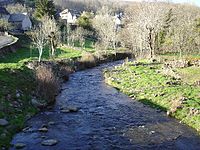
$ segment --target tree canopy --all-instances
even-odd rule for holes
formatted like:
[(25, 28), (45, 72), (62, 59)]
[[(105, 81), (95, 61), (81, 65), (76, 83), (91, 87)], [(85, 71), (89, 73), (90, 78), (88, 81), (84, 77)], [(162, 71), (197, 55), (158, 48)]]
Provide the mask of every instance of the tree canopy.
[(79, 18), (78, 18), (77, 22), (79, 26), (85, 29), (91, 29), (92, 27), (92, 19), (94, 15), (92, 13), (88, 12), (83, 12)]
[(40, 19), (41, 18), (44, 16), (55, 17), (56, 11), (54, 3), (52, 0), (36, 0), (36, 5), (35, 3), (36, 9), (35, 16)]

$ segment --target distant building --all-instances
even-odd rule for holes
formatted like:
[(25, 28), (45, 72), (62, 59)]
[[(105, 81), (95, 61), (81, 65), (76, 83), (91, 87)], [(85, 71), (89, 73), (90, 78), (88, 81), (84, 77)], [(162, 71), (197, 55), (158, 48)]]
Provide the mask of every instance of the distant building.
[(75, 24), (77, 20), (77, 19), (80, 15), (80, 13), (76, 11), (67, 9), (64, 10), (59, 14), (61, 19), (64, 20), (68, 21), (66, 22), (70, 24)]
[(14, 25), (16, 30), (21, 30), (26, 31), (31, 29), (32, 27), (32, 23), (29, 17), (26, 13), (20, 13), (18, 14), (11, 14), (8, 20), (8, 21)]

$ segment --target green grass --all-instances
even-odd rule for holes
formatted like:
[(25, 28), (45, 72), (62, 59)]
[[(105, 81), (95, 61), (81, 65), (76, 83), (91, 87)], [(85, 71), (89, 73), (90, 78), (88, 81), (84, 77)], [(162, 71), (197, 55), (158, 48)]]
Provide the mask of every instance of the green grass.
[(200, 69), (199, 67), (191, 66), (191, 67), (176, 69), (178, 73), (181, 77), (184, 82), (193, 85), (191, 84), (195, 84), (195, 82), (200, 81)]
[[(85, 42), (83, 51), (84, 50), (88, 52), (94, 52), (95, 50), (94, 49), (94, 45), (95, 41), (90, 39), (86, 39)], [(74, 42), (75, 47), (81, 48), (81, 46), (79, 42), (80, 41), (75, 41), (75, 44)]]
[[(164, 59), (171, 60), (175, 60), (180, 59), (180, 57), (179, 53), (168, 53), (166, 54), (161, 55), (157, 56), (159, 57), (164, 60)], [(196, 59), (200, 59), (200, 54), (183, 54), (181, 59), (186, 59), (191, 60)]]
[(76, 58), (81, 57), (82, 53), (82, 51), (81, 50), (77, 50), (66, 48), (58, 48), (56, 52), (56, 59), (61, 59), (72, 58)]
[[(37, 60), (38, 54), (38, 53), (37, 49), (31, 49), (31, 50), (28, 48), (19, 48), (16, 53), (12, 53), (8, 54), (3, 58), (0, 59), (0, 64), (10, 63), (14, 63), (18, 64), (19, 63), (23, 63), (27, 61), (33, 60)], [(60, 47), (62, 48), (57, 48), (57, 49), (55, 53), (55, 59), (65, 58), (69, 58), (80, 57), (82, 52), (81, 51), (68, 48), (64, 48)], [(49, 52), (47, 48), (45, 48), (42, 57), (43, 60), (49, 60), (50, 58), (49, 56)]]
[[(34, 77), (32, 71), (23, 66), (19, 66), (16, 64), (12, 64), (6, 65), (4, 69), (2, 64), (1, 62), (0, 75), (0, 83), (1, 87), (0, 92), (0, 118), (6, 118), (9, 122), (9, 126), (5, 127), (0, 127), (0, 147), (4, 146), (8, 146), (13, 134), (17, 132), (18, 130), (22, 128), (26, 117), (34, 115), (37, 111), (37, 110), (30, 105), (31, 96), (31, 92), (34, 91), (35, 83)], [(18, 98), (16, 95), (16, 91), (19, 91), (23, 93)]]
[[(176, 100), (182, 98), (180, 97), (184, 97), (187, 99), (182, 108), (179, 108), (174, 112), (171, 115), (199, 131), (200, 131), (200, 114), (194, 115), (190, 113), (190, 109), (193, 108), (200, 110), (200, 87), (191, 84), (187, 84), (188, 81), (183, 78), (183, 82), (168, 76), (164, 76), (162, 73), (158, 73), (158, 70), (161, 70), (161, 65), (150, 64), (144, 65), (143, 64), (139, 65), (134, 65), (134, 63), (130, 63), (127, 65), (118, 67), (114, 69), (105, 71), (105, 77), (108, 84), (113, 86), (129, 96), (153, 107), (166, 111), (171, 109), (173, 104)], [(189, 72), (191, 77), (190, 82), (198, 75), (193, 75), (193, 73), (199, 73), (200, 68), (193, 70), (193, 68), (187, 68), (183, 71)]]
[[(33, 115), (39, 111), (31, 105), (31, 100), (32, 94), (35, 89), (36, 85), (35, 81), (34, 72), (25, 66), (25, 62), (32, 60), (37, 60), (38, 53), (36, 49), (32, 49), (32, 51), (28, 48), (21, 48), (16, 51), (18, 52), (8, 54), (5, 56), (0, 58), (0, 86), (1, 84), (0, 93), (0, 118), (4, 118), (9, 121), (9, 125), (5, 127), (0, 127), (0, 149), (3, 147), (9, 147), (10, 140), (15, 133), (22, 129), (24, 125), (25, 119)], [(54, 60), (70, 58), (74, 58), (81, 57), (82, 53), (81, 51), (68, 48), (58, 48), (56, 51)], [(50, 60), (49, 55), (48, 49), (45, 49), (42, 59), (45, 60)], [(19, 97), (16, 97), (16, 91), (19, 91), (23, 94)], [(19, 105), (15, 107), (14, 105)]]

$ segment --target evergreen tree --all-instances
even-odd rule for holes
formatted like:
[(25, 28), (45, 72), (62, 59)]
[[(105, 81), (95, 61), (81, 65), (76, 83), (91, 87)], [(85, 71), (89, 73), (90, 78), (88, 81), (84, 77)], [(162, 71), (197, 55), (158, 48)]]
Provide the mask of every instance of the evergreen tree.
[(171, 35), (169, 35), (173, 33), (170, 33), (170, 28), (172, 25), (173, 21), (175, 21), (175, 17), (173, 11), (173, 9), (169, 9), (169, 10), (165, 16), (162, 28), (160, 32), (156, 35), (156, 43), (157, 51), (160, 51), (160, 48), (164, 46), (163, 45), (167, 44), (167, 42), (168, 42)]
[(92, 13), (88, 12), (83, 12), (79, 18), (78, 18), (77, 22), (79, 26), (85, 29), (91, 30), (92, 28), (92, 20), (94, 17), (94, 15)]
[(35, 16), (40, 19), (41, 18), (44, 16), (55, 17), (56, 11), (54, 3), (52, 0), (36, 0), (36, 5), (35, 3), (36, 9)]
[(164, 21), (163, 29), (160, 33), (160, 44), (161, 44), (165, 43), (166, 37), (168, 33), (171, 26), (171, 24), (174, 20), (175, 19), (174, 16), (173, 11), (171, 8), (166, 15), (166, 17)]

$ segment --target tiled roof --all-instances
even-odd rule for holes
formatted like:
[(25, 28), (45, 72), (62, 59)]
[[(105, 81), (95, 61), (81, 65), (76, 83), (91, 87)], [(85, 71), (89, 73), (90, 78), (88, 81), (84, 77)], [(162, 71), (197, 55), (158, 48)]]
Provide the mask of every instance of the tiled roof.
[(21, 14), (11, 14), (9, 18), (9, 22), (22, 22), (26, 16), (27, 15)]

